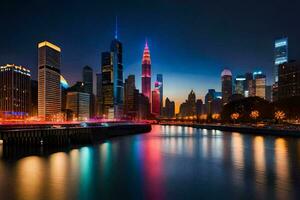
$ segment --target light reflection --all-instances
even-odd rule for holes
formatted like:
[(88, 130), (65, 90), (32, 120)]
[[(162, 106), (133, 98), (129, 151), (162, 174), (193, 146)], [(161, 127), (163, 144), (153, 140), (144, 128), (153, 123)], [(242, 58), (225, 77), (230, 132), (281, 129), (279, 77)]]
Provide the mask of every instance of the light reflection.
[(16, 168), (16, 183), (15, 188), (17, 192), (17, 195), (18, 199), (41, 199), (42, 191), (41, 189), (43, 184), (45, 184), (44, 173), (45, 171), (43, 159), (36, 156), (30, 156), (18, 161)]
[(67, 196), (66, 191), (64, 188), (67, 187), (66, 178), (67, 178), (68, 168), (68, 158), (67, 154), (63, 152), (59, 152), (59, 153), (52, 154), (49, 159), (49, 172), (50, 170), (49, 177), (49, 189), (49, 194), (52, 200), (53, 199), (66, 199)]
[(79, 166), (80, 160), (80, 154), (78, 149), (74, 149), (69, 152), (70, 161), (70, 176), (71, 180), (70, 185), (71, 183), (71, 188), (78, 188), (79, 182), (79, 178), (80, 164)]
[(91, 147), (84, 147), (79, 150), (80, 152), (80, 186), (79, 184), (80, 189), (79, 196), (80, 194), (80, 199), (89, 199), (90, 195), (89, 190), (92, 184), (93, 168), (93, 151)]
[[(265, 176), (266, 164), (265, 153), (264, 138), (261, 136), (256, 136), (254, 139), (254, 161), (256, 176), (256, 180), (257, 184), (256, 185), (256, 189), (262, 193), (265, 191), (265, 184), (266, 174)], [(262, 196), (261, 198), (263, 198)]]
[(277, 194), (279, 198), (277, 199), (289, 199), (289, 191), (285, 189), (290, 188), (289, 163), (288, 162), (288, 157), (287, 144), (286, 140), (281, 138), (277, 138), (275, 141), (275, 163), (276, 177), (277, 175), (276, 181), (276, 185), (278, 194)]
[(241, 185), (243, 183), (244, 169), (244, 144), (242, 136), (240, 133), (233, 132), (232, 135), (232, 142), (231, 149), (232, 159), (233, 165), (235, 169), (235, 177), (237, 178), (233, 179), (237, 181), (237, 185)]
[(110, 142), (106, 142), (106, 143), (101, 144), (99, 148), (100, 155), (101, 169), (103, 169), (102, 172), (106, 178), (109, 177), (110, 173), (111, 165), (111, 160), (112, 146)]

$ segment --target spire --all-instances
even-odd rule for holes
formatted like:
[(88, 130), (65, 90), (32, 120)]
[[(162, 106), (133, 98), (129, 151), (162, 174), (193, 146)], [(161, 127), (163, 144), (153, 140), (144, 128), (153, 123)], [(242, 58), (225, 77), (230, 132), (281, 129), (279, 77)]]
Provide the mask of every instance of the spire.
[(118, 19), (116, 15), (115, 22), (115, 39), (118, 39)]
[(146, 38), (146, 40), (144, 49), (142, 63), (145, 64), (151, 64), (150, 53), (148, 45), (148, 42)]

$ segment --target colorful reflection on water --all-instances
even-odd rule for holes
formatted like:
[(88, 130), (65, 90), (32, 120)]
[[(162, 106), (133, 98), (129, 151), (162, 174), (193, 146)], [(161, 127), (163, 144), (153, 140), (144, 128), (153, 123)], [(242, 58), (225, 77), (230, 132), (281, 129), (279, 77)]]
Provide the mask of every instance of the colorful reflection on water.
[[(300, 177), (300, 139), (269, 137), (236, 133), (223, 132), (215, 130), (195, 129), (189, 127), (171, 126), (157, 126), (148, 134), (136, 135), (116, 138), (96, 145), (33, 155), (31, 150), (28, 156), (23, 156), (15, 158), (18, 153), (0, 145), (0, 199), (62, 199), (188, 199), (203, 198), (217, 199), (221, 198), (238, 199), (299, 199)], [(14, 152), (13, 157), (10, 152)]]

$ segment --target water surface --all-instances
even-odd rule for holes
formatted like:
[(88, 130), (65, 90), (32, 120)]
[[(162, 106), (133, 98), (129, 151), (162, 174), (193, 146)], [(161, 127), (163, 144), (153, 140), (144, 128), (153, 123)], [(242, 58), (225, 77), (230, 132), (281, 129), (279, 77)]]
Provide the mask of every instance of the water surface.
[(115, 138), (96, 145), (73, 148), (57, 149), (7, 148), (0, 145), (0, 199), (19, 199), (26, 200), (41, 199), (45, 200), (50, 199), (60, 200), (67, 199), (300, 199), (300, 139), (253, 135), (183, 127), (153, 125), (152, 133)]

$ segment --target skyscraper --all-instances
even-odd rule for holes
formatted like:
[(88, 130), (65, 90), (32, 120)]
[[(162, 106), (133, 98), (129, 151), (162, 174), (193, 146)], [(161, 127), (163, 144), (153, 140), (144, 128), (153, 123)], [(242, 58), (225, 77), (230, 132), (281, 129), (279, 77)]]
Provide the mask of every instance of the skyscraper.
[(150, 102), (151, 96), (151, 62), (150, 53), (147, 41), (146, 41), (143, 54), (142, 63), (142, 94), (148, 98)]
[(255, 92), (256, 94), (254, 95), (265, 99), (266, 97), (266, 76), (260, 71), (256, 72), (254, 72), (253, 75), (255, 82)]
[(160, 113), (162, 116), (163, 101), (163, 75), (161, 74), (157, 74), (157, 76), (155, 84), (156, 84), (155, 87), (157, 87), (159, 89), (160, 93), (160, 107), (161, 113)]
[(34, 117), (38, 116), (38, 81), (36, 80), (31, 80), (31, 102), (30, 115), (32, 116), (36, 116)]
[(13, 64), (8, 64), (0, 67), (0, 118), (23, 118), (28, 117), (30, 111), (31, 103), (30, 104), (31, 77), (30, 70), (22, 66), (18, 66)]
[(93, 69), (91, 67), (87, 66), (85, 66), (82, 71), (82, 81), (84, 84), (84, 92), (87, 93), (92, 94), (93, 92)]
[(82, 71), (82, 79), (84, 86), (84, 92), (90, 94), (90, 101), (89, 106), (90, 106), (89, 110), (90, 116), (88, 117), (94, 117), (95, 113), (94, 111), (95, 107), (95, 100), (93, 92), (93, 69), (91, 67), (87, 66), (85, 66)]
[(38, 44), (38, 116), (42, 119), (47, 120), (51, 120), (52, 116), (61, 112), (61, 98), (60, 75), (60, 71), (61, 49), (57, 46), (49, 42), (45, 41)]
[(97, 73), (96, 76), (96, 113), (97, 117), (102, 117), (103, 113), (102, 100), (102, 73)]
[(238, 75), (235, 79), (235, 94), (239, 94), (244, 96), (245, 94), (245, 88), (246, 80), (245, 76), (241, 75)]
[(226, 69), (224, 69), (221, 74), (222, 88), (222, 98), (223, 104), (224, 104), (228, 103), (229, 99), (229, 98), (232, 94), (232, 74), (230, 70)]
[(112, 57), (113, 57), (111, 52), (103, 52), (102, 54), (101, 61), (102, 81), (102, 104), (103, 114), (106, 116), (108, 116), (109, 111), (113, 109), (114, 109), (114, 90), (113, 83), (114, 85), (113, 78), (113, 66)]
[(280, 65), (279, 66), (279, 72), (278, 91), (278, 99), (280, 100), (294, 96), (300, 96), (300, 63), (295, 61), (291, 61), (293, 62), (284, 63)]
[(152, 92), (152, 114), (156, 117), (158, 117), (160, 114), (160, 93), (158, 88), (155, 88)]
[(137, 116), (138, 102), (138, 91), (136, 90), (135, 81), (135, 76), (133, 75), (129, 75), (127, 79), (125, 79), (124, 90), (124, 113), (126, 116), (127, 117), (133, 119)]
[(274, 82), (277, 83), (278, 81), (278, 69), (279, 65), (283, 63), (288, 62), (288, 38), (282, 38), (275, 40), (274, 49), (274, 76)]
[(170, 101), (169, 98), (166, 98), (165, 103), (165, 107), (163, 109), (163, 116), (167, 118), (173, 118), (175, 115), (175, 103), (174, 101)]
[(112, 58), (111, 56), (113, 70), (112, 74), (113, 84), (113, 96), (114, 114), (114, 118), (121, 118), (123, 114), (123, 103), (124, 97), (123, 90), (124, 92), (123, 79), (123, 62), (122, 56), (123, 58), (122, 48), (122, 44), (119, 40), (118, 37), (117, 22), (116, 20), (116, 25), (115, 36), (111, 43), (111, 47), (110, 49)]
[(89, 111), (90, 95), (91, 94), (80, 92), (68, 92), (67, 95), (67, 100), (66, 107), (67, 109), (72, 111), (73, 116), (73, 120), (82, 121), (84, 121), (88, 119), (90, 115)]

